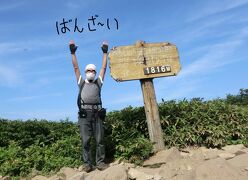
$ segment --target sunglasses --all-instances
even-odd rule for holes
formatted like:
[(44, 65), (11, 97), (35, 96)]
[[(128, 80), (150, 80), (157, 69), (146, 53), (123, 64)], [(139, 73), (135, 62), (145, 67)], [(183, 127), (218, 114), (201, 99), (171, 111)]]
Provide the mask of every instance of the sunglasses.
[(91, 72), (95, 73), (97, 71), (93, 70), (88, 70), (85, 72)]

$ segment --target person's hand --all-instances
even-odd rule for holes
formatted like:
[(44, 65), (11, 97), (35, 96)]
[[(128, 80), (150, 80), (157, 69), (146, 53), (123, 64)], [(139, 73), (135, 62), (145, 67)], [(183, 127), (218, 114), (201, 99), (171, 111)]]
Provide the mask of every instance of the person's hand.
[(76, 50), (77, 50), (77, 46), (75, 46), (75, 43), (72, 39), (69, 43), (69, 46), (71, 54), (75, 54)]
[(105, 41), (104, 41), (101, 48), (103, 52), (103, 53), (107, 53), (108, 51), (108, 43)]

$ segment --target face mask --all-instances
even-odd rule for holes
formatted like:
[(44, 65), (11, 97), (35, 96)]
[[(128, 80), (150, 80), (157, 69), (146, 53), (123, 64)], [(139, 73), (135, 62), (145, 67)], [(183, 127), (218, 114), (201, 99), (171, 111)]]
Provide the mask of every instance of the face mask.
[(89, 72), (87, 72), (86, 75), (86, 79), (89, 81), (93, 81), (95, 77), (95, 73)]

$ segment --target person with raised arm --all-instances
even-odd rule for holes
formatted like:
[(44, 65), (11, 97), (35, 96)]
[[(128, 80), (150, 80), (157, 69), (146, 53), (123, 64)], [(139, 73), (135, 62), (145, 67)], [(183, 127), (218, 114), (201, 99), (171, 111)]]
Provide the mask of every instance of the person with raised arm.
[(92, 136), (95, 138), (96, 144), (96, 168), (100, 170), (106, 169), (109, 166), (104, 162), (105, 158), (105, 147), (103, 141), (104, 135), (103, 122), (105, 118), (106, 114), (106, 110), (102, 106), (101, 95), (101, 91), (105, 75), (107, 64), (108, 43), (104, 41), (101, 48), (103, 53), (102, 64), (99, 75), (96, 79), (96, 66), (93, 64), (87, 64), (84, 70), (85, 78), (81, 75), (76, 56), (76, 52), (77, 48), (74, 41), (70, 40), (69, 46), (72, 58), (72, 62), (78, 85), (79, 89), (78, 100), (77, 102), (79, 110), (78, 115), (78, 123), (80, 134), (82, 141), (83, 153), (84, 169), (87, 173), (93, 170), (93, 164), (91, 160), (90, 140)]

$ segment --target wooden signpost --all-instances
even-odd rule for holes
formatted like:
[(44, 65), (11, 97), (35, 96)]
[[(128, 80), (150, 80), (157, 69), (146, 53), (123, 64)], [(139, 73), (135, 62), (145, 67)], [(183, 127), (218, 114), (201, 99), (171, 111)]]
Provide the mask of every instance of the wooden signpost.
[(109, 63), (111, 75), (116, 81), (140, 80), (143, 95), (145, 111), (146, 115), (150, 139), (154, 144), (154, 152), (164, 149), (164, 144), (163, 135), (161, 127), (159, 114), (153, 82), (153, 78), (159, 77), (174, 76), (180, 71), (180, 67), (178, 51), (175, 45), (166, 42), (158, 43), (146, 43), (143, 41), (137, 41), (134, 45), (128, 46), (123, 46), (115, 47), (111, 50), (109, 54), (110, 64)]

